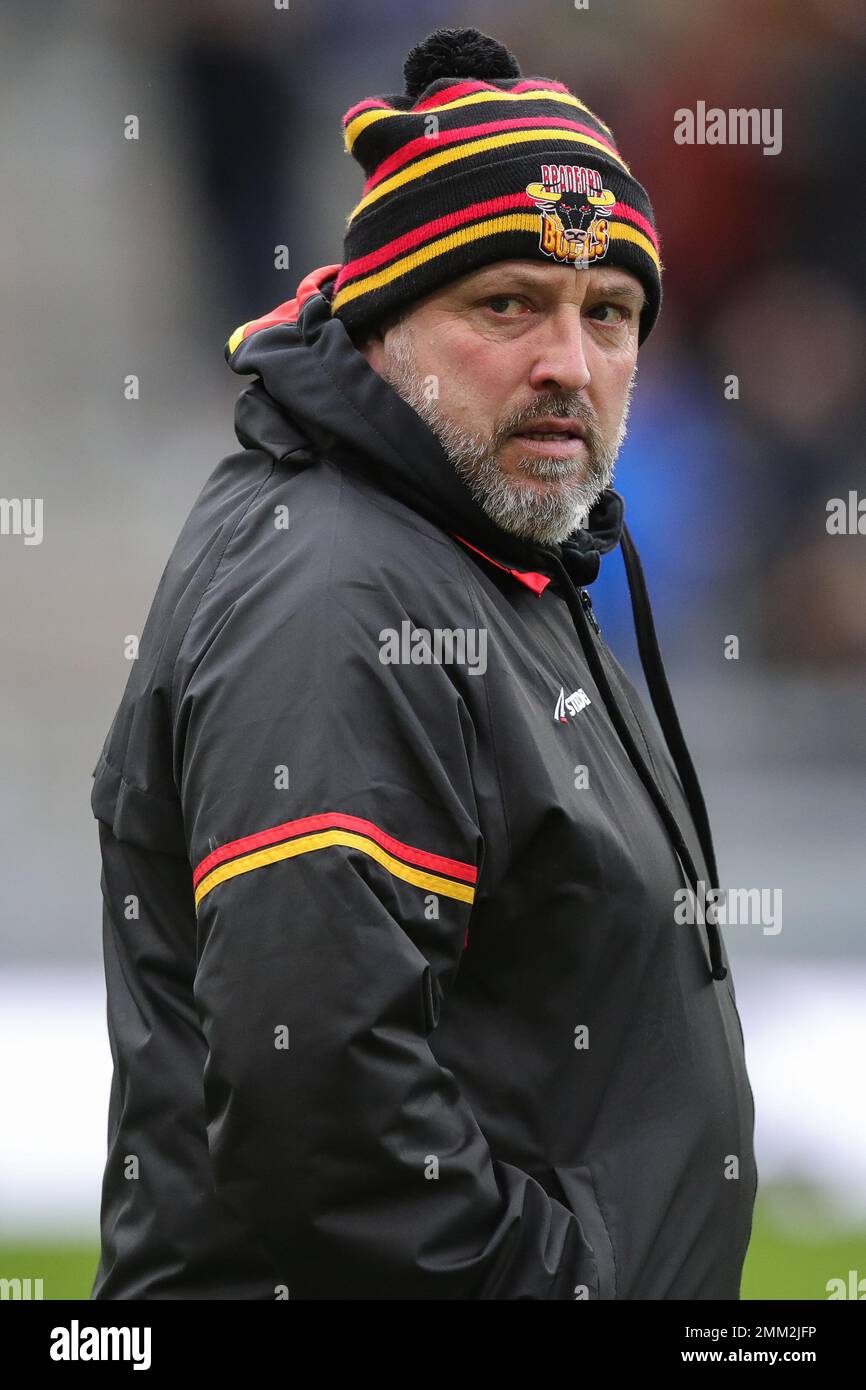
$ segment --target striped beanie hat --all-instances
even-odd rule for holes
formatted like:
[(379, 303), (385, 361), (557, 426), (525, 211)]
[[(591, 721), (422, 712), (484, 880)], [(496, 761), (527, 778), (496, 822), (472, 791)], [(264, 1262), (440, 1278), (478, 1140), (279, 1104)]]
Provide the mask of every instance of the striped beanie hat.
[(641, 281), (647, 297), (638, 335), (642, 344), (656, 320), (661, 302), (661, 259), (650, 199), (619, 153), (611, 130), (560, 82), (523, 76), (511, 52), (475, 29), (440, 29), (411, 51), (405, 64), (406, 94), (370, 97), (353, 106), (343, 117), (345, 149), (357, 159), (367, 175), (361, 197), (347, 219), (342, 265), (332, 288), (331, 309), (351, 334), (362, 333), (415, 299), (483, 265), (502, 259), (538, 258), (583, 270), (606, 264), (625, 267)]

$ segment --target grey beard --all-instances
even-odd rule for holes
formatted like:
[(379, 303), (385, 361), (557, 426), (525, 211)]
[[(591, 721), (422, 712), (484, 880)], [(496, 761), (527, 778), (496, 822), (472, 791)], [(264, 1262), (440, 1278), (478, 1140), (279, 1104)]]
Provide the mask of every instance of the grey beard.
[(539, 489), (521, 481), (518, 475), (504, 473), (496, 453), (490, 454), (488, 444), (478, 436), (467, 434), (446, 423), (438, 427), (430, 418), (425, 421), (436, 432), (445, 451), (459, 476), (465, 481), (474, 498), (496, 524), (510, 533), (545, 544), (561, 541), (585, 523), (592, 507), (612, 480), (615, 455), (600, 457), (597, 451), (589, 449), (583, 477), (574, 477), (574, 462), (553, 457), (546, 458), (535, 454), (522, 456), (518, 461), (520, 471), (530, 477), (553, 480), (564, 479), (555, 490)]
[[(628, 399), (616, 440), (607, 444), (584, 402), (551, 396), (545, 408), (536, 410), (536, 418), (544, 415), (581, 420), (585, 429), (586, 456), (582, 476), (573, 477), (574, 461), (532, 454), (518, 459), (519, 474), (503, 472), (495, 445), (504, 435), (501, 429), (494, 440), (463, 430), (442, 415), (437, 399), (428, 395), (419, 376), (407, 325), (402, 323), (388, 335), (391, 358), (387, 379), (394, 390), (410, 405), (435, 434), (459, 477), (465, 482), (474, 499), (497, 525), (509, 533), (547, 545), (562, 541), (578, 527), (585, 525), (592, 507), (613, 480), (615, 462), (627, 429)], [(522, 481), (520, 475), (545, 479), (569, 479), (554, 489), (538, 489)], [(512, 426), (522, 424), (524, 420), (514, 420)]]

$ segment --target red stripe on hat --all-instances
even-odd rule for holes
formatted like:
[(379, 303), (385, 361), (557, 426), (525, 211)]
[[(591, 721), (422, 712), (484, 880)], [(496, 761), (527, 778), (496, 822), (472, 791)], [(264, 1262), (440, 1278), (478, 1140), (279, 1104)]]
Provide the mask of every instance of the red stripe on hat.
[(660, 249), (657, 234), (651, 223), (638, 211), (621, 202), (618, 202), (605, 214), (612, 218), (617, 217), (632, 222), (644, 232), (655, 248), (658, 253)]
[(522, 93), (532, 90), (548, 90), (567, 95), (573, 95), (565, 85), (560, 83), (528, 79), (510, 88), (502, 88), (490, 83), (478, 81), (466, 81), (444, 89), (434, 94), (412, 108), (413, 112), (422, 111), (439, 106), (473, 93), (485, 91), (493, 91), (505, 96)]
[(549, 90), (568, 95), (572, 95), (568, 87), (564, 84), (552, 80), (548, 81), (543, 81), (535, 79), (529, 79), (517, 84), (511, 91), (519, 93), (530, 90)]
[(508, 91), (480, 81), (465, 81), (437, 92), (412, 108), (413, 112), (423, 111), (435, 107), (471, 94), (483, 91), (497, 91), (506, 96)]
[(374, 109), (381, 109), (390, 110), (394, 109), (385, 101), (375, 98), (369, 98), (359, 102), (343, 115), (342, 122), (344, 126), (348, 125), (352, 119), (365, 110)]
[(587, 135), (598, 141), (618, 159), (623, 159), (618, 151), (592, 127), (563, 117), (529, 116), (491, 121), (442, 132), (435, 137), (420, 136), (401, 147), (380, 164), (363, 187), (364, 196), (389, 175), (416, 157), (448, 145), (511, 129), (521, 129), (558, 127)]
[(441, 217), (431, 220), (383, 245), (370, 253), (345, 264), (337, 277), (333, 290), (334, 299), (347, 283), (358, 276), (374, 269), (425, 242), (464, 224), (490, 215), (517, 209), (525, 210), (535, 206), (525, 191), (478, 202)]

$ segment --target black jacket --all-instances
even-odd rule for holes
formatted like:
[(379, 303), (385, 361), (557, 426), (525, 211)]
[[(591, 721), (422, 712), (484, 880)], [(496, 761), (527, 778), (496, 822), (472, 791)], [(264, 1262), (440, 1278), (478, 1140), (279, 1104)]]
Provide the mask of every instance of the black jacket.
[[(108, 1021), (114, 1065), (95, 1298), (737, 1299), (754, 1206), (753, 1104), (732, 984), (718, 928), (674, 924), (675, 893), (689, 882), (718, 883), (706, 815), (659, 661), (639, 563), (612, 490), (563, 546), (540, 547), (511, 538), (485, 518), (419, 416), (372, 370), (327, 308), (334, 267), (322, 267), (299, 286), (297, 298), (233, 336), (226, 354), (234, 370), (256, 376), (237, 403), (240, 449), (217, 466), (186, 520), (154, 597), (131, 676), (95, 769), (92, 802), (101, 841)], [(618, 540), (625, 553), (644, 668), (669, 752), (596, 627), (586, 587)]]

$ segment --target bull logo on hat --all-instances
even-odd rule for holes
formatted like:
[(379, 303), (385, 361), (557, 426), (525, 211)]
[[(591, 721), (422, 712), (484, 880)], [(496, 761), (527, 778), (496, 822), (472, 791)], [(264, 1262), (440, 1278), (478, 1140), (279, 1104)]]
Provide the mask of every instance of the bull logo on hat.
[(526, 185), (526, 192), (541, 213), (539, 247), (543, 253), (563, 262), (588, 264), (605, 256), (609, 246), (609, 213), (617, 199), (612, 191), (603, 187), (600, 172), (581, 166), (562, 166), (542, 165), (542, 180)]

